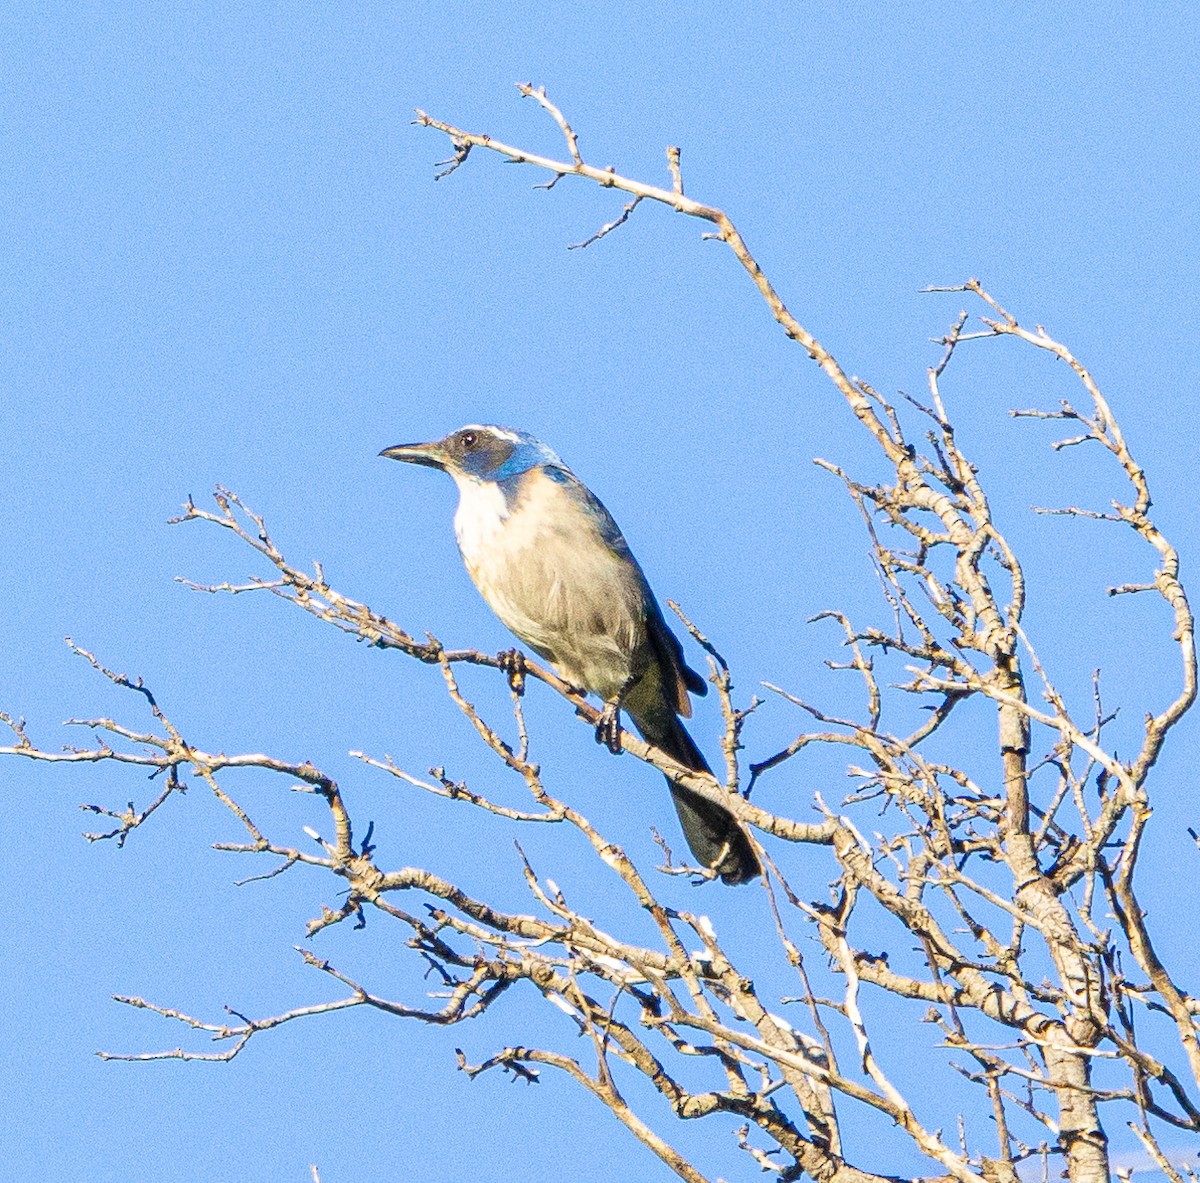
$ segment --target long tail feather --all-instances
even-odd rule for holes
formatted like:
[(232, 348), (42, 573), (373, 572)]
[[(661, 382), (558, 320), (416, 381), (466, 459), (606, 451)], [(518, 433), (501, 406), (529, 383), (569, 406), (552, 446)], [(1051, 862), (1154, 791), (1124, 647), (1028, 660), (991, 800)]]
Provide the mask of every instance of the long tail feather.
[[(735, 885), (750, 881), (762, 872), (758, 861), (742, 828), (727, 809), (668, 779), (668, 783), (684, 834), (692, 853), (702, 865), (715, 870), (726, 884)], [(674, 713), (667, 711), (657, 727), (635, 717), (633, 721), (648, 741), (660, 747), (686, 768), (694, 771), (711, 773), (711, 769), (681, 721)]]

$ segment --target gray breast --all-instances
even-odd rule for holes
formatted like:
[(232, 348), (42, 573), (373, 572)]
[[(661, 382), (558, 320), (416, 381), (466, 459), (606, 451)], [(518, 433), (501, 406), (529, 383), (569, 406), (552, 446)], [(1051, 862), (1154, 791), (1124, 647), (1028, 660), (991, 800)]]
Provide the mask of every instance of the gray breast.
[(466, 489), (456, 523), (464, 559), (478, 588), (498, 617), (523, 641), (554, 664), (565, 679), (607, 699), (613, 697), (646, 662), (646, 609), (649, 593), (639, 569), (626, 552), (616, 553), (600, 530), (603, 523), (579, 505), (570, 490), (538, 473), (529, 473), (520, 497), (507, 506), (507, 518), (493, 529), (479, 529)]

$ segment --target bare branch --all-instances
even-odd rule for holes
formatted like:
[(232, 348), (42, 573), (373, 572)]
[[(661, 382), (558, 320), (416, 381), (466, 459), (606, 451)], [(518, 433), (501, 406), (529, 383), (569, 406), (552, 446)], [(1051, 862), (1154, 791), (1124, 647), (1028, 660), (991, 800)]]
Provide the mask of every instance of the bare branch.
[[(454, 879), (417, 865), (381, 866), (370, 826), (356, 842), (352, 790), (306, 760), (206, 751), (185, 740), (147, 687), (72, 646), (103, 678), (136, 695), (153, 720), (145, 731), (110, 718), (81, 719), (95, 746), (49, 751), (32, 742), (21, 719), (0, 714), (13, 739), (0, 753), (50, 763), (128, 765), (163, 779), (149, 805), (83, 807), (115, 824), (88, 838), (124, 840), (198, 779), (239, 823), (239, 840), (214, 844), (269, 868), (240, 881), (271, 880), (299, 866), (338, 890), (336, 905), (314, 905), (308, 937), (343, 922), (399, 925), (417, 983), (375, 990), (303, 947), (304, 962), (335, 983), (333, 1001), (214, 1023), (134, 997), (120, 998), (219, 1046), (102, 1057), (230, 1061), (261, 1031), (361, 1005), (387, 1016), (449, 1027), (483, 1016), (518, 992), (549, 1008), (532, 1041), (457, 1064), (470, 1077), (496, 1069), (531, 1085), (550, 1067), (573, 1079), (681, 1179), (709, 1178), (629, 1103), (621, 1088), (630, 1075), (655, 1090), (679, 1119), (725, 1116), (737, 1145), (762, 1172), (829, 1183), (899, 1183), (859, 1165), (881, 1159), (843, 1110), (874, 1114), (928, 1164), (927, 1183), (1018, 1183), (1032, 1160), (1061, 1165), (1074, 1183), (1105, 1183), (1113, 1169), (1110, 1139), (1131, 1136), (1169, 1179), (1184, 1177), (1159, 1140), (1163, 1129), (1200, 1132), (1200, 1001), (1155, 942), (1134, 875), (1151, 824), (1151, 773), (1164, 744), (1197, 695), (1194, 619), (1179, 576), (1179, 555), (1152, 518), (1149, 483), (1091, 373), (1040, 326), (1029, 330), (977, 281), (927, 291), (967, 294), (984, 315), (958, 312), (927, 371), (928, 395), (893, 399), (845, 370), (788, 310), (726, 213), (685, 195), (678, 148), (667, 148), (668, 190), (586, 162), (571, 124), (542, 88), (520, 84), (563, 135), (565, 159), (537, 155), (417, 112), (417, 123), (448, 136), (454, 153), (437, 177), (454, 173), (476, 148), (543, 171), (546, 190), (570, 176), (630, 195), (622, 213), (577, 247), (610, 234), (645, 200), (708, 223), (738, 259), (778, 323), (816, 361), (861, 425), (883, 474), (864, 482), (846, 464), (822, 460), (863, 520), (884, 621), (860, 623), (836, 605), (809, 617), (839, 627), (841, 652), (826, 667), (852, 674), (853, 696), (825, 706), (793, 670), (795, 692), (763, 683), (805, 729), (742, 768), (742, 751), (756, 743), (758, 698), (738, 707), (731, 668), (716, 646), (671, 602), (688, 632), (706, 651), (723, 721), (724, 779), (682, 768), (666, 753), (627, 732), (622, 747), (752, 829), (765, 876), (738, 914), (736, 941), (717, 933), (729, 920), (688, 911), (668, 845), (663, 876), (649, 875), (534, 762), (523, 697), (527, 678), (545, 684), (590, 728), (600, 713), (550, 668), (520, 655), (447, 650), (430, 634), (422, 640), (285, 558), (260, 517), (224, 487), (209, 510), (188, 502), (179, 520), (215, 524), (252, 548), (271, 577), (188, 587), (217, 595), (264, 591), (367, 643), (437, 668), (445, 691), (500, 776), (533, 800), (516, 807), (491, 783), (484, 793), (439, 766), (426, 780), (357, 749), (351, 757), (484, 822), (555, 823), (586, 838), (585, 852), (618, 888), (592, 916), (582, 887), (518, 848), (507, 856), (523, 912), (470, 894)], [(1113, 597), (1154, 590), (1168, 606), (1158, 629), (1180, 664), (1176, 683), (1154, 695), (1134, 758), (1118, 756), (1095, 660), (1085, 701), (1049, 658), (1064, 646), (1032, 637), (1019, 535), (1003, 531), (953, 419), (955, 360), (968, 342), (1009, 339), (1066, 362), (1087, 399), (1012, 414), (1068, 424), (1054, 451), (1095, 443), (1129, 489), (1126, 501), (1035, 512), (1122, 525), (1149, 546), (1157, 568), (1106, 588)], [(244, 768), (283, 777), (305, 807), (299, 844), (257, 826), (230, 787)], [(929, 1089), (914, 1090), (885, 1027), (905, 1022), (904, 1056), (952, 1068), (967, 1097), (952, 1138), (943, 1133)], [(478, 692), (460, 679), (463, 664), (497, 671), (502, 679)], [(838, 759), (850, 788), (832, 791), (818, 753)], [(815, 821), (797, 821), (762, 802), (810, 810)], [(1071, 626), (1043, 610), (1038, 629)], [(818, 944), (823, 957), (805, 957), (804, 939)], [(1027, 514), (1018, 529), (1044, 529)]]

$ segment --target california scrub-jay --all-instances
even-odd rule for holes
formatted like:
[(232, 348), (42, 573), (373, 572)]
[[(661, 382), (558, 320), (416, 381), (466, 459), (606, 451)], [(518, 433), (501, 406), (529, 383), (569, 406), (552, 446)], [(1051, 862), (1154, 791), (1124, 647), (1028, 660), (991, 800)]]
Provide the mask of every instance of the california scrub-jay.
[[(703, 696), (708, 688), (698, 674), (686, 665), (680, 643), (670, 630), (641, 569), (609, 512), (549, 447), (526, 433), (491, 425), (467, 425), (440, 441), (387, 448), (381, 456), (441, 469), (454, 478), (460, 498), (454, 522), (459, 549), (471, 578), (490, 607), (514, 634), (552, 664), (566, 682), (600, 696), (606, 704), (596, 736), (619, 752), (619, 711), (623, 706), (641, 735), (690, 771), (712, 772), (678, 716), (691, 716), (688, 690)], [(760, 873), (759, 863), (742, 828), (728, 810), (667, 778), (687, 842), (696, 858), (730, 885), (748, 881)]]

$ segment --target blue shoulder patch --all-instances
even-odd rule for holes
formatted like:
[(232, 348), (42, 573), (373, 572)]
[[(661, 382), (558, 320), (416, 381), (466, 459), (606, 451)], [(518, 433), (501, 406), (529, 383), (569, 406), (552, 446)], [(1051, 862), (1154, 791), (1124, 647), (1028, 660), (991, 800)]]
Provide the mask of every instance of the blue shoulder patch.
[(487, 478), (502, 483), (515, 478), (544, 464), (544, 459), (539, 448), (536, 444), (521, 443), (510, 446), (510, 451), (500, 464), (486, 474)]
[(618, 526), (599, 498), (569, 471), (544, 469), (547, 476), (564, 486), (568, 496), (576, 502), (582, 512), (586, 514), (608, 547), (617, 554), (629, 555), (629, 548)]
[(511, 511), (527, 496), (542, 477), (568, 491), (578, 489), (587, 495), (580, 482), (567, 471), (559, 467), (544, 465), (524, 466), (511, 460), (495, 472), (494, 478), (504, 495), (507, 508)]
[(568, 485), (572, 483), (572, 476), (561, 468), (553, 466), (544, 466), (542, 469), (543, 474), (549, 479), (561, 485)]

